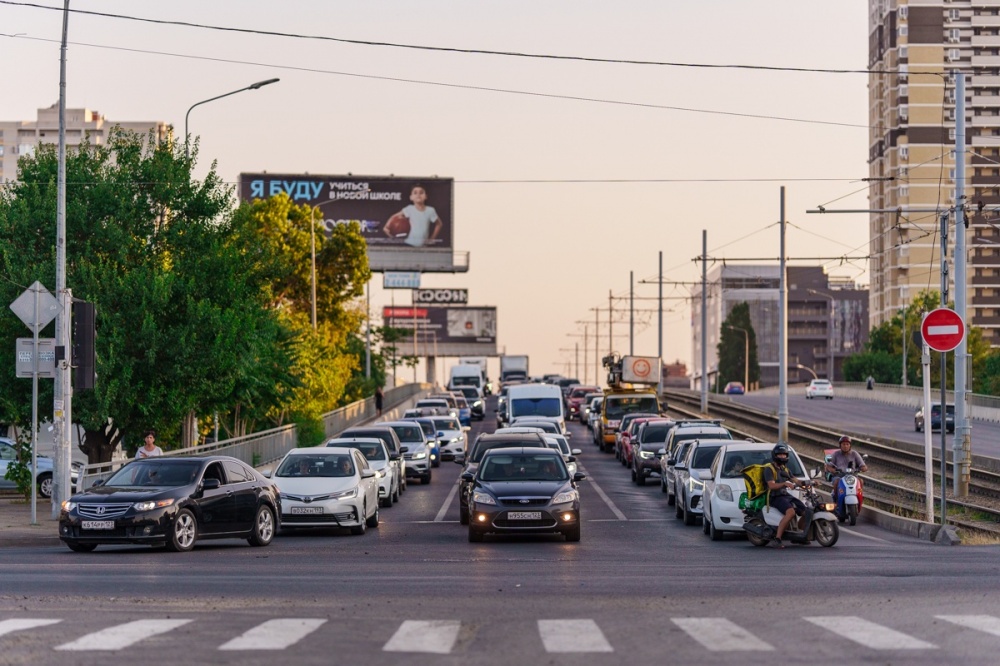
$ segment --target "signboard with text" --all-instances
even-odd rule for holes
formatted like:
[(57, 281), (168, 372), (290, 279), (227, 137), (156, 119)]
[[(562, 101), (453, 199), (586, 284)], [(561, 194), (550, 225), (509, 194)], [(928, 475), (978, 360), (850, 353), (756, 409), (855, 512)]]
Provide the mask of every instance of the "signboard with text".
[[(496, 354), (497, 312), (495, 307), (426, 306), (387, 306), (383, 310), (383, 321), (386, 326), (416, 331), (417, 356), (488, 356)], [(415, 342), (412, 336), (398, 342), (401, 353), (411, 353), (410, 347)]]
[(410, 271), (386, 271), (383, 275), (383, 288), (388, 289), (412, 289), (419, 288), (421, 283), (421, 273)]
[(413, 303), (419, 305), (466, 305), (468, 302), (468, 289), (415, 289), (413, 292)]

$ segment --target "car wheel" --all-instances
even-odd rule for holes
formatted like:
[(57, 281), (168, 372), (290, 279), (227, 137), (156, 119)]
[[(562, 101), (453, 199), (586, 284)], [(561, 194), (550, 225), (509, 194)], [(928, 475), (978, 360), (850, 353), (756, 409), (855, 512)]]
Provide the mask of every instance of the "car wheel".
[(250, 546), (260, 547), (267, 546), (273, 539), (275, 531), (275, 523), (274, 516), (271, 510), (268, 506), (262, 506), (258, 509), (251, 535), (248, 539)]
[(683, 509), (683, 499), (679, 496), (675, 496), (675, 517), (678, 519), (682, 519), (684, 514)]
[(483, 541), (483, 533), (480, 531), (470, 526), (468, 533), (468, 541), (475, 543)]
[(683, 521), (686, 526), (692, 526), (696, 524), (696, 515), (690, 510), (688, 506), (688, 502), (686, 500), (683, 504)]
[(91, 552), (95, 550), (98, 544), (76, 543), (67, 543), (67, 547), (74, 552), (78, 552), (82, 553), (87, 552)]
[(460, 507), (460, 525), (469, 525), (469, 510), (465, 507)]
[(431, 474), (429, 470), (428, 473), (425, 475), (421, 477), (421, 484), (426, 485), (431, 483)]
[(631, 478), (632, 482), (637, 482), (637, 477), (636, 473), (634, 469), (631, 470)]
[(400, 481), (399, 492), (401, 494), (407, 490), (408, 486), (408, 482), (404, 474)]
[(372, 528), (378, 528), (380, 520), (379, 510), (377, 506), (375, 511), (366, 521), (367, 527)]
[(666, 486), (665, 480), (661, 477), (660, 482), (660, 488), (662, 493), (667, 494), (668, 490)]
[(645, 476), (640, 473), (636, 473), (634, 472), (636, 479), (635, 479), (638, 486), (646, 486), (646, 480)]
[(724, 534), (721, 530), (716, 529), (714, 525), (714, 521), (709, 520), (708, 523), (709, 529), (708, 533), (712, 541), (722, 541)]
[(676, 506), (676, 495), (673, 493), (671, 493), (668, 488), (666, 491), (668, 494), (667, 502), (668, 506)]
[(54, 483), (53, 482), (52, 474), (48, 473), (45, 473), (38, 476), (36, 481), (37, 485), (37, 491), (40, 497), (48, 499), (52, 497)]
[(170, 535), (166, 545), (167, 549), (174, 552), (186, 552), (192, 550), (197, 538), (197, 522), (192, 512), (187, 509), (181, 509), (175, 518), (173, 524), (170, 529)]
[(703, 534), (708, 535), (710, 531), (709, 522), (708, 518), (703, 514), (702, 527)]
[(581, 526), (578, 521), (576, 525), (570, 528), (564, 532), (565, 540), (568, 542), (579, 542), (581, 538)]
[(365, 504), (363, 508), (360, 524), (349, 528), (352, 535), (356, 535), (360, 536), (365, 534), (367, 530), (367, 520), (364, 516), (367, 512), (367, 505)]

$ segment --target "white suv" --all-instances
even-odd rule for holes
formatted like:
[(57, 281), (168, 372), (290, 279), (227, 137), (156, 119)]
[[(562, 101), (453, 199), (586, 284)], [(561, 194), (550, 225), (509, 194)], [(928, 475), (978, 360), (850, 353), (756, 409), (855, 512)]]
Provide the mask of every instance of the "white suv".
[(806, 390), (806, 399), (820, 398), (833, 399), (834, 393), (832, 383), (826, 379), (815, 379), (811, 381)]

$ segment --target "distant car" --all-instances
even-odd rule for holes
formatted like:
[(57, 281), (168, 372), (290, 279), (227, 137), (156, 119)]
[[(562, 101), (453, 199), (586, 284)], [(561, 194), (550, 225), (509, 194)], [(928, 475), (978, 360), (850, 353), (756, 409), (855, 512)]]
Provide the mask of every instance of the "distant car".
[(453, 417), (441, 416), (432, 418), (436, 431), (435, 435), (439, 443), (441, 459), (453, 459), (457, 456), (464, 456), (467, 450), (467, 433), (471, 428), (462, 425)]
[[(941, 431), (941, 407), (939, 402), (931, 405), (931, 431)], [(947, 432), (954, 432), (954, 414), (955, 408), (954, 404), (948, 403), (946, 406), (946, 414), (945, 421)], [(922, 407), (916, 411), (914, 421), (915, 431), (922, 432), (925, 426), (925, 419)]]
[(440, 448), (440, 443), (437, 437), (437, 430), (435, 426), (434, 419), (430, 417), (422, 417), (412, 418), (404, 416), (403, 420), (412, 420), (420, 425), (431, 447), (430, 458), (432, 467), (436, 468), (440, 466), (441, 457)]
[(413, 421), (393, 421), (380, 424), (393, 428), (401, 444), (401, 452), (405, 462), (404, 475), (418, 478), (422, 484), (430, 484), (432, 477), (431, 466), (433, 462), (431, 458), (432, 448), (431, 440), (426, 436), (420, 424)]
[(601, 405), (603, 401), (603, 396), (592, 398), (589, 408), (587, 422), (587, 427), (591, 430), (595, 444), (599, 444), (598, 438), (599, 432), (596, 426), (600, 422), (601, 414)]
[[(51, 498), (53, 490), (53, 462), (51, 458), (40, 455), (36, 457), (38, 470), (36, 477), (36, 487), (39, 496), (46, 499)], [(5, 478), (9, 464), (17, 460), (17, 450), (13, 441), (6, 438), (0, 438), (0, 489), (16, 489), (16, 483)], [(82, 468), (81, 463), (73, 462), (71, 466), (71, 482), (74, 489), (76, 489), (79, 474)], [(29, 454), (28, 466), (30, 467), (30, 449)]]
[(675, 466), (675, 517), (683, 520), (685, 525), (693, 525), (701, 523), (701, 517), (703, 513), (704, 481), (700, 476), (700, 471), (708, 471), (720, 449), (733, 440), (729, 439), (715, 440), (711, 439), (697, 439), (689, 446), (683, 461), (678, 460)]
[(566, 401), (567, 411), (566, 416), (567, 420), (579, 420), (582, 424), (585, 420), (583, 415), (586, 395), (595, 393), (599, 391), (600, 387), (589, 385), (578, 385), (573, 387), (568, 393)]
[(458, 389), (465, 397), (470, 407), (472, 418), (479, 420), (483, 420), (485, 416), (485, 401), (484, 394), (477, 388), (473, 386), (463, 386)]
[(806, 390), (806, 395), (807, 399), (820, 398), (833, 399), (834, 395), (833, 385), (828, 379), (813, 379), (810, 383)]
[(741, 395), (745, 394), (745, 388), (742, 382), (734, 381), (726, 384), (724, 388), (724, 394), (731, 395)]

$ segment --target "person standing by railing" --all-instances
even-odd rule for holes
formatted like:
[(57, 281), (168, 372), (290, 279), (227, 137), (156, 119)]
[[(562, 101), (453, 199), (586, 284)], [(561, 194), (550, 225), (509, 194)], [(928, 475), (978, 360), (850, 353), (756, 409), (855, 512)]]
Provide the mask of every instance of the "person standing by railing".
[(384, 395), (383, 390), (381, 386), (376, 388), (374, 397), (377, 416), (381, 417), (383, 409)]
[(144, 445), (138, 449), (135, 458), (139, 459), (162, 456), (163, 452), (162, 449), (155, 444), (155, 431), (151, 430), (147, 430), (144, 435)]

